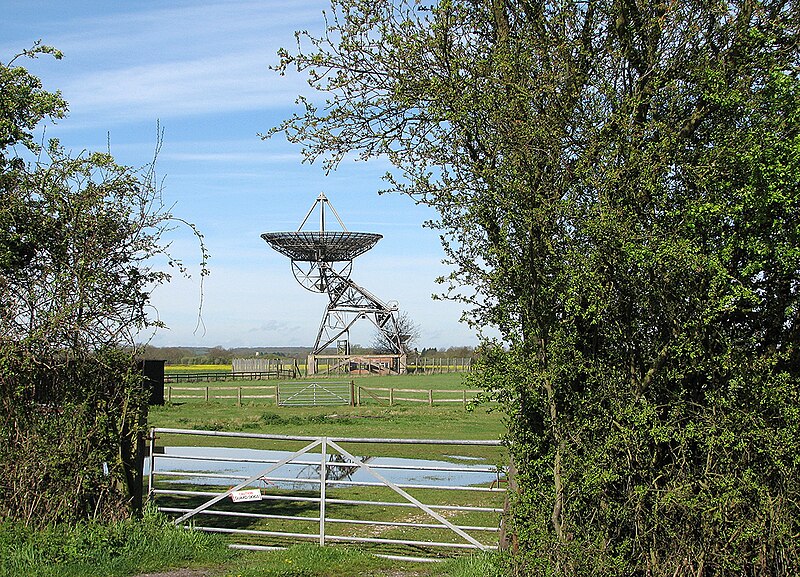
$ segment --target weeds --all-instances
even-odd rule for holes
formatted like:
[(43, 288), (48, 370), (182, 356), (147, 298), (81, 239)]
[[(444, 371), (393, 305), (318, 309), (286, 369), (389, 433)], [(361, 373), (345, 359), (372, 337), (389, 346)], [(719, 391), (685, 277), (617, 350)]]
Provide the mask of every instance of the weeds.
[(63, 524), (35, 530), (10, 522), (0, 523), (0, 577), (16, 577), (22, 575), (35, 575), (41, 577), (123, 576), (175, 566), (184, 566), (192, 564), (215, 564), (232, 559), (236, 555), (217, 537), (176, 528), (163, 516), (148, 508), (142, 519), (128, 520), (105, 524), (88, 522), (70, 526)]

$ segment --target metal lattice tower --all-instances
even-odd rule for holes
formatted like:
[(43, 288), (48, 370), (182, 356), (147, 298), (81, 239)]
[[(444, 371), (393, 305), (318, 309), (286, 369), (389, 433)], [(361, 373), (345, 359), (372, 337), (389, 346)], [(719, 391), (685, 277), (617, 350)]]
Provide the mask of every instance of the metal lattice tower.
[[(400, 332), (397, 321), (397, 304), (386, 304), (370, 292), (350, 279), (353, 259), (369, 250), (383, 237), (379, 234), (348, 231), (338, 214), (325, 195), (320, 193), (296, 232), (266, 232), (260, 236), (276, 251), (290, 258), (293, 274), (300, 285), (312, 292), (327, 293), (329, 301), (318, 332), (312, 355), (317, 355), (333, 344), (343, 354), (350, 355), (349, 330), (360, 320), (370, 320), (393, 347), (396, 355), (405, 355), (404, 337)], [(319, 209), (319, 231), (309, 231), (302, 230), (315, 210)], [(326, 210), (330, 210), (341, 227), (341, 231), (326, 230)]]

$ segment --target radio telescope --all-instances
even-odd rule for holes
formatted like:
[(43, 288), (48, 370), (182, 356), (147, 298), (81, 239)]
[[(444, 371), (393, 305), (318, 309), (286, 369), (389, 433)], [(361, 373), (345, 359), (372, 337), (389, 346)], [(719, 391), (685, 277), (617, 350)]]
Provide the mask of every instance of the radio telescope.
[[(394, 359), (392, 372), (402, 372), (405, 367), (405, 336), (400, 334), (397, 318), (397, 303), (387, 304), (350, 279), (353, 259), (369, 250), (383, 237), (379, 233), (349, 232), (325, 194), (320, 194), (304, 218), (297, 231), (264, 233), (260, 236), (276, 251), (290, 258), (293, 273), (298, 283), (309, 291), (328, 294), (329, 301), (321, 323), (313, 350), (309, 358), (309, 372), (316, 372), (314, 359), (319, 355), (324, 355), (327, 348), (335, 344), (340, 367), (349, 362), (350, 352), (349, 330), (359, 321), (368, 319), (385, 337), (386, 342), (391, 343)], [(319, 210), (319, 231), (303, 230), (315, 210)], [(331, 211), (342, 230), (326, 230), (326, 210)]]

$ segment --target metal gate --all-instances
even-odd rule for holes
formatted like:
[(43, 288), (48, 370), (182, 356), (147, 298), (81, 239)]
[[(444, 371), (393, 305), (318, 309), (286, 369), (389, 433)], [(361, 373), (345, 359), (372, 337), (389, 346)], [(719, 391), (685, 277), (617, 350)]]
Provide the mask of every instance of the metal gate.
[(281, 384), (277, 391), (277, 404), (281, 406), (320, 406), (353, 404), (353, 384), (349, 382), (318, 382), (309, 383), (300, 382)]
[[(307, 437), (158, 428), (151, 430), (148, 493), (161, 511), (176, 515), (175, 523), (202, 531), (231, 534), (232, 547), (254, 549), (282, 548), (298, 539), (312, 540), (324, 545), (342, 542), (359, 543), (376, 555), (393, 559), (432, 561), (461, 551), (497, 549), (506, 471), (478, 461), (479, 457), (451, 455), (458, 452), (497, 451), (501, 443), (491, 440), (438, 440)], [(273, 454), (235, 453), (260, 450), (204, 447), (157, 447), (156, 440), (166, 434), (172, 439), (185, 435), (235, 438), (250, 444), (277, 443), (285, 448)], [(421, 445), (449, 454), (450, 461), (409, 459), (368, 455), (357, 456), (353, 447), (370, 447), (415, 452)], [(298, 450), (286, 450), (286, 443), (302, 444)], [(243, 463), (250, 468), (249, 474), (236, 467)]]

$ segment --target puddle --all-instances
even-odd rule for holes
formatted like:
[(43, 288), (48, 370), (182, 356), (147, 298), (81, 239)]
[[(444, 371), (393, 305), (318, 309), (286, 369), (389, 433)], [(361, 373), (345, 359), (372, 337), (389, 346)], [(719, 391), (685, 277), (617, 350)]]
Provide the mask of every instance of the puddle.
[[(287, 451), (232, 448), (175, 446), (163, 448), (164, 453), (156, 453), (156, 473), (168, 471), (185, 473), (179, 476), (158, 476), (159, 482), (167, 479), (172, 483), (187, 483), (230, 487), (269, 468), (273, 463), (289, 457), (292, 453)], [(454, 455), (447, 457), (460, 462), (389, 457), (359, 457), (376, 472), (393, 483), (429, 486), (455, 486), (462, 487), (492, 483), (497, 480), (493, 465), (480, 458)], [(253, 487), (297, 490), (302, 489), (317, 491), (319, 484), (303, 480), (319, 480), (320, 456), (318, 452), (305, 454), (269, 473), (267, 482), (263, 480), (252, 483)], [(328, 462), (338, 464), (328, 468), (328, 479), (352, 482), (379, 482), (372, 474), (347, 462), (338, 454), (328, 454)], [(149, 458), (145, 463), (145, 475), (149, 475)], [(345, 486), (329, 482), (328, 487)]]

